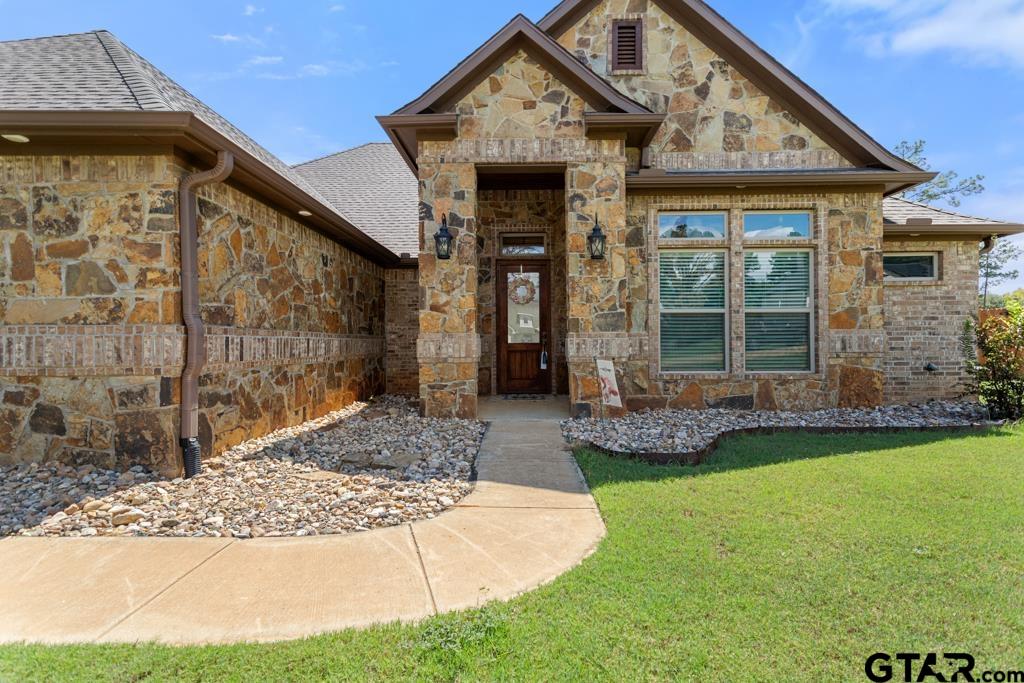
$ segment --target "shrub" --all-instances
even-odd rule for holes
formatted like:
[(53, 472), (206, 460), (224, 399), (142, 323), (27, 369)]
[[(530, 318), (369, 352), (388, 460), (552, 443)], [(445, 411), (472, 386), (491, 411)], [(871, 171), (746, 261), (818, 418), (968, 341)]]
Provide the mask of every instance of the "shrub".
[(971, 380), (969, 391), (978, 395), (980, 399), (990, 410), (994, 418), (1016, 420), (1024, 419), (1024, 305), (1011, 299), (1007, 304), (1006, 315), (990, 317), (979, 323), (970, 320), (965, 323), (963, 347)]

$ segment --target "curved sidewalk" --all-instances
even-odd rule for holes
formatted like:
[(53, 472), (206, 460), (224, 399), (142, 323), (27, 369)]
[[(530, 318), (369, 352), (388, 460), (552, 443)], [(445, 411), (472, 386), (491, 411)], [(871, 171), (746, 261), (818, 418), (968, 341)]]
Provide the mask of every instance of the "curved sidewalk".
[(478, 461), (478, 481), (473, 492), (455, 507), (432, 520), (351, 535), (235, 541), (231, 539), (7, 538), (0, 540), (0, 566), (5, 570), (0, 589), (0, 642), (76, 643), (157, 641), (176, 645), (284, 640), (377, 623), (414, 620), (510, 598), (553, 580), (592, 553), (606, 532), (595, 504), (561, 436), (557, 421), (494, 422), (486, 435)]

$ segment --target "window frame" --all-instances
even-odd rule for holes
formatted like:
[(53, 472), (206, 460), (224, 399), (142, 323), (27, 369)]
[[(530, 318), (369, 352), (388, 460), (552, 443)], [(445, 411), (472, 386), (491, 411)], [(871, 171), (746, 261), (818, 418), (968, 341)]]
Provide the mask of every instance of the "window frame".
[[(816, 332), (817, 318), (816, 313), (818, 292), (815, 263), (816, 249), (810, 246), (788, 247), (765, 246), (744, 247), (742, 252), (743, 278), (742, 314), (744, 327), (743, 344), (743, 371), (747, 376), (775, 375), (796, 375), (805, 376), (817, 374), (817, 336)], [(751, 308), (746, 305), (746, 254), (761, 252), (775, 253), (783, 252), (808, 254), (808, 303), (806, 308)], [(752, 313), (756, 314), (775, 313), (808, 314), (808, 343), (809, 361), (807, 370), (782, 369), (778, 370), (763, 370), (750, 368), (747, 350), (747, 316)]]
[[(655, 280), (657, 292), (658, 350), (657, 358), (658, 374), (686, 376), (718, 376), (731, 373), (731, 316), (730, 311), (731, 295), (730, 279), (731, 273), (731, 252), (725, 240), (717, 240), (721, 246), (710, 247), (676, 246), (659, 246)], [(676, 308), (666, 309), (661, 290), (661, 255), (665, 253), (719, 253), (723, 255), (723, 305), (722, 309), (696, 308)], [(663, 358), (664, 348), (661, 342), (663, 331), (662, 316), (666, 314), (687, 315), (711, 314), (721, 314), (723, 318), (723, 369), (707, 370), (666, 369)]]
[[(745, 210), (741, 211), (740, 231), (743, 244), (758, 244), (762, 243), (812, 241), (816, 239), (815, 211), (810, 209), (767, 209), (765, 210)], [(747, 215), (806, 215), (808, 219), (808, 235), (796, 237), (749, 237), (746, 230), (746, 219)]]
[[(642, 18), (622, 18), (611, 21), (611, 36), (608, 44), (610, 49), (609, 64), (612, 73), (631, 73), (644, 72), (646, 68), (645, 52), (646, 52), (644, 23)], [(636, 34), (636, 50), (637, 64), (622, 65), (618, 60), (619, 50), (619, 29), (623, 26), (631, 26), (635, 28)]]
[[(940, 253), (927, 251), (917, 252), (885, 252), (883, 249), (883, 282), (887, 284), (897, 283), (918, 284), (922, 284), (937, 283), (941, 281), (941, 274), (940, 270), (941, 264)], [(921, 278), (903, 277), (894, 277), (885, 274), (885, 266), (884, 261), (887, 256), (905, 256), (922, 257), (926, 256), (931, 258), (933, 266), (933, 276)]]
[[(672, 210), (662, 209), (655, 212), (655, 231), (659, 248), (674, 248), (691, 249), (700, 244), (716, 244), (727, 245), (730, 237), (730, 215), (728, 210)], [(722, 238), (684, 238), (662, 237), (660, 221), (661, 216), (670, 214), (685, 215), (693, 215), (722, 216), (724, 226), (724, 234)]]
[[(524, 259), (550, 259), (550, 246), (548, 243), (548, 237), (546, 233), (537, 231), (523, 231), (521, 232), (502, 232), (498, 234), (496, 242), (496, 258), (517, 260)], [(544, 250), (544, 254), (523, 254), (515, 255), (503, 253), (504, 241), (506, 237), (532, 238), (540, 238)]]

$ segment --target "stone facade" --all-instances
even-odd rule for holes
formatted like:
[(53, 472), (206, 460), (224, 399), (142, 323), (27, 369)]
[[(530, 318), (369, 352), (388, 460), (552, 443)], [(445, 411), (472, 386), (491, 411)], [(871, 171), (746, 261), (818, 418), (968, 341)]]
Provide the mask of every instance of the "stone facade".
[[(174, 156), (153, 154), (136, 156), (0, 157), (0, 406), (0, 461), (56, 460), (122, 467), (141, 462), (172, 474), (180, 467), (176, 433), (184, 339), (180, 307), (179, 259), (176, 208), (178, 179), (189, 170)], [(201, 438), (206, 453), (325, 413), (384, 389), (384, 270), (228, 185), (213, 185), (199, 191), (201, 314), (208, 326), (208, 367), (200, 380)]]
[[(887, 402), (898, 403), (959, 398), (964, 392), (967, 379), (965, 362), (958, 342), (965, 321), (978, 316), (978, 284), (979, 246), (975, 240), (955, 241), (885, 240), (885, 253), (933, 253), (938, 255), (939, 273), (935, 282), (903, 282), (890, 280), (885, 283), (885, 327), (887, 334), (887, 350), (884, 360)], [(933, 373), (925, 369), (930, 362), (937, 368)]]
[[(851, 165), (793, 115), (773, 100), (651, 0), (604, 0), (557, 39), (559, 43), (620, 91), (655, 112), (667, 113), (667, 120), (651, 143), (651, 165), (664, 168), (741, 168), (834, 167)], [(613, 21), (638, 18), (643, 25), (644, 69), (640, 71), (614, 71), (609, 56)]]
[[(575, 412), (596, 414), (601, 408), (593, 358), (614, 359), (627, 409), (666, 407), (693, 408), (718, 407), (780, 409), (873, 405), (883, 402), (884, 323), (882, 273), (882, 201), (879, 193), (852, 194), (823, 192), (802, 194), (705, 194), (631, 195), (627, 201), (627, 232), (623, 242), (628, 294), (624, 329), (583, 335), (573, 341), (569, 353)], [(726, 248), (729, 254), (728, 325), (730, 330), (727, 373), (662, 373), (659, 358), (658, 256), (656, 219), (659, 211), (728, 211), (729, 234), (725, 242), (690, 241), (683, 248)], [(810, 240), (758, 241), (757, 248), (806, 248), (812, 250), (814, 267), (814, 371), (806, 373), (779, 374), (745, 372), (743, 285), (743, 242), (742, 217), (744, 210), (809, 210), (814, 218)], [(613, 256), (611, 276), (616, 274)]]

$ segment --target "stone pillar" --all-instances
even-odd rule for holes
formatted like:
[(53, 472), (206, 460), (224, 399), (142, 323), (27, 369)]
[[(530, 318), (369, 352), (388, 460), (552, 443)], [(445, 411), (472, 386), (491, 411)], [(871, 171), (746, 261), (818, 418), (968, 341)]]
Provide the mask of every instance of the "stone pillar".
[[(477, 413), (477, 381), (480, 356), (480, 341), (477, 328), (477, 224), (476, 173), (473, 163), (420, 162), (420, 211), (421, 251), (419, 262), (420, 301), (419, 306), (419, 335), (417, 346), (421, 408), (425, 416), (475, 418)], [(433, 236), (440, 224), (442, 214), (447, 214), (449, 227), (455, 238), (451, 260), (438, 260), (435, 253)]]
[[(624, 159), (568, 164), (566, 179), (567, 213), (567, 292), (568, 300), (567, 351), (569, 369), (571, 404), (575, 415), (600, 414), (600, 396), (595, 358), (615, 360), (630, 352), (628, 303), (630, 290), (627, 269), (625, 187)], [(587, 248), (587, 237), (593, 227), (596, 216), (607, 239), (605, 258), (597, 261), (590, 259)]]
[(830, 343), (827, 372), (834, 397), (832, 404), (842, 408), (869, 407), (883, 404), (885, 383), (884, 360), (886, 344), (883, 273), (883, 223), (881, 195), (848, 197), (844, 206), (832, 206), (828, 218), (828, 334)]

